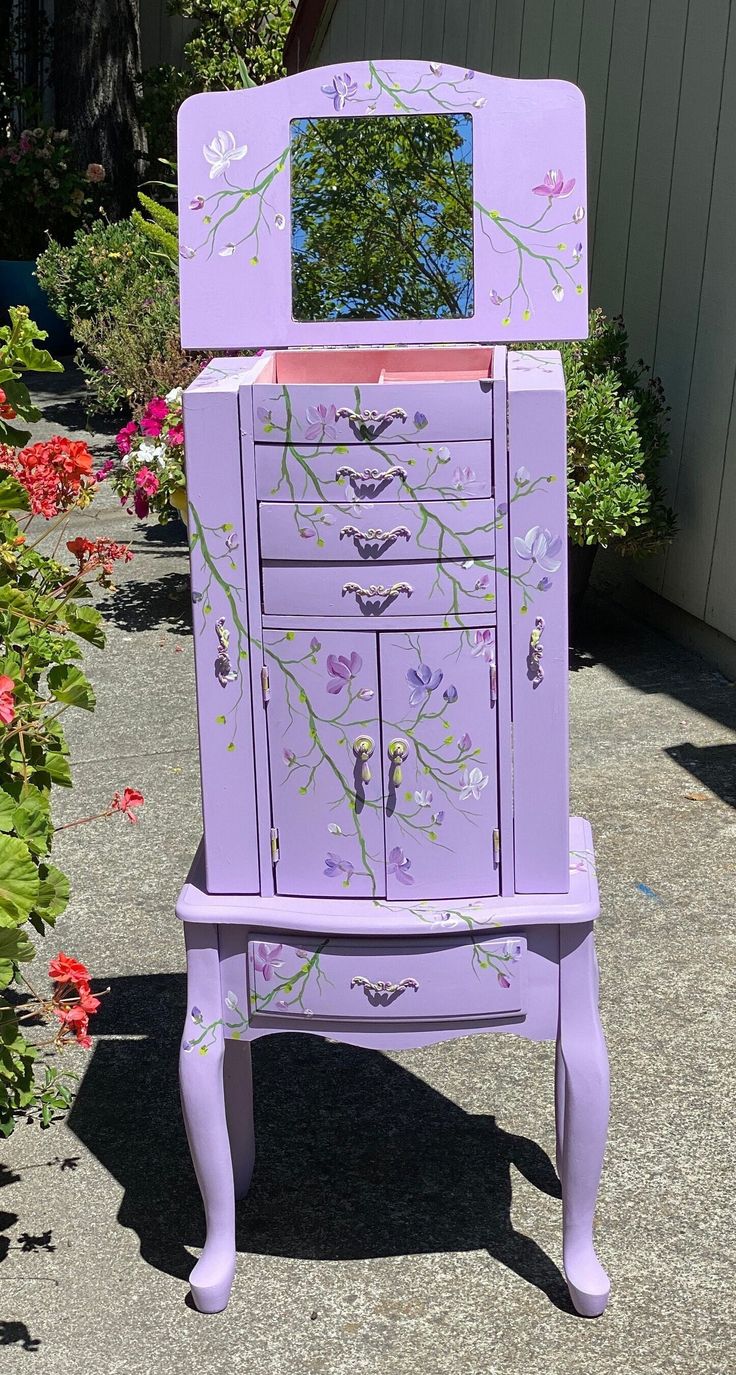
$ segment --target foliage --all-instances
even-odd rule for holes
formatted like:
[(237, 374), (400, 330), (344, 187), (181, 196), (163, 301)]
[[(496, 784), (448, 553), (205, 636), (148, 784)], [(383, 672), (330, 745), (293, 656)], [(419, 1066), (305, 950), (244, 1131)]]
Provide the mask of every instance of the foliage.
[(37, 348), (37, 340), (47, 338), (45, 332), (39, 331), (29, 319), (27, 309), (23, 307), (10, 307), (8, 324), (0, 328), (0, 445), (25, 445), (31, 431), (10, 423), (17, 418), (32, 422), (40, 418), (40, 412), (33, 406), (28, 388), (22, 380), (22, 373), (29, 371), (54, 372), (62, 371), (62, 365), (54, 360), (46, 350)]
[(139, 202), (146, 215), (142, 215), (139, 210), (133, 210), (131, 218), (133, 223), (148, 240), (156, 251), (175, 264), (178, 264), (178, 217), (173, 211), (157, 202), (143, 192), (139, 192)]
[(104, 177), (104, 169), (92, 163), (84, 173), (78, 170), (67, 133), (39, 126), (33, 129), (25, 129), (0, 146), (0, 201), (4, 209), (0, 222), (0, 259), (33, 259), (45, 247), (47, 232), (63, 242), (70, 240), (76, 226), (92, 212), (91, 186)]
[[(131, 557), (127, 548), (100, 541), (82, 541), (90, 547), (70, 567), (38, 547), (52, 530), (61, 540), (68, 515), (90, 503), (98, 486), (86, 445), (59, 437), (22, 449), (13, 447), (26, 432), (18, 427), (9, 437), (7, 428), (0, 450), (0, 1135), (11, 1132), (18, 1113), (37, 1110), (45, 1121), (69, 1100), (69, 1076), (47, 1068), (44, 1047), (59, 1048), (72, 1038), (88, 1045), (87, 1022), (97, 1005), (84, 966), (52, 963), (49, 973), (56, 986), (52, 997), (36, 993), (22, 970), (36, 955), (31, 932), (44, 936), (64, 911), (69, 897), (69, 880), (49, 858), (55, 828), (51, 816), (51, 787), (72, 785), (63, 716), (70, 706), (92, 711), (96, 702), (92, 686), (79, 664), (83, 644), (105, 645), (100, 613), (88, 604), (90, 576), (108, 582), (114, 560)], [(59, 366), (36, 342), (47, 337), (29, 322), (26, 311), (12, 308), (10, 325), (0, 332), (0, 375), (13, 390), (17, 419), (28, 423), (38, 416), (19, 377), (26, 368), (50, 372)], [(55, 1027), (51, 1040), (40, 1043), (25, 1036), (26, 1023), (40, 1020)], [(40, 536), (30, 527), (36, 512), (47, 521)], [(126, 809), (118, 796), (103, 815)], [(21, 987), (30, 989), (31, 1001), (22, 1002)]]
[(130, 219), (113, 224), (99, 220), (88, 230), (79, 230), (69, 248), (52, 242), (38, 261), (38, 275), (54, 309), (67, 320), (79, 348), (77, 360), (86, 378), (90, 410), (113, 415), (143, 406), (153, 391), (165, 394), (174, 387), (187, 385), (200, 371), (206, 355), (182, 353), (180, 344), (177, 270), (169, 257)]
[(676, 532), (675, 516), (666, 502), (660, 478), (660, 465), (668, 450), (668, 415), (662, 385), (642, 362), (628, 363), (628, 338), (622, 319), (606, 317), (600, 308), (590, 312), (590, 334), (586, 340), (547, 345), (561, 350), (567, 387), (568, 455), (568, 532), (574, 544), (610, 546), (622, 554), (645, 556), (664, 546)]
[(172, 507), (183, 515), (186, 511), (184, 460), (184, 435), (182, 415), (182, 390), (176, 387), (164, 397), (156, 395), (148, 404), (139, 421), (131, 421), (118, 433), (116, 441), (120, 458), (110, 472), (110, 483), (127, 509), (143, 520), (153, 511), (162, 524), (172, 518)]
[(300, 251), (294, 257), (294, 314), (299, 319), (459, 317), (472, 313), (472, 164), (467, 144), (468, 116), (421, 119), (399, 116), (373, 120), (302, 120), (292, 147), (292, 230)]

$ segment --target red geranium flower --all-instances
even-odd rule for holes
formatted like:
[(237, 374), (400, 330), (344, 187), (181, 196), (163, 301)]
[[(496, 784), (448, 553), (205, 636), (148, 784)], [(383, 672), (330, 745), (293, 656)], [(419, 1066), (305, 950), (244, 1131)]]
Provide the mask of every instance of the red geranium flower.
[(119, 811), (125, 815), (131, 823), (136, 823), (139, 819), (134, 810), (144, 804), (144, 796), (137, 790), (126, 787), (122, 793), (116, 792), (113, 797), (111, 805), (111, 811)]
[(60, 951), (59, 954), (50, 961), (48, 969), (48, 976), (54, 982), (65, 984), (70, 983), (89, 986), (90, 971), (82, 963)]
[(15, 686), (14, 680), (6, 675), (0, 675), (0, 722), (7, 725), (11, 723), (15, 716), (15, 705), (13, 693)]
[(16, 452), (8, 446), (0, 447), (0, 467), (11, 473), (28, 494), (32, 513), (50, 519), (74, 504), (82, 491), (94, 482), (92, 456), (86, 444), (60, 436), (55, 436), (47, 441), (40, 442)]

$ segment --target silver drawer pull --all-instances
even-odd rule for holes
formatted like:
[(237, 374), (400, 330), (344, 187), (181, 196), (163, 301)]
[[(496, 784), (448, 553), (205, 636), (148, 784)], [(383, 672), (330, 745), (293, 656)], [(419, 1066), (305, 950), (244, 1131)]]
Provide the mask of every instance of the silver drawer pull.
[(382, 585), (371, 585), (367, 587), (361, 587), (357, 582), (346, 582), (342, 588), (342, 595), (353, 593), (357, 599), (366, 598), (380, 598), (395, 597), (402, 593), (410, 597), (414, 590), (407, 582), (398, 582), (389, 587)]
[(365, 469), (362, 473), (349, 466), (343, 465), (336, 470), (336, 480), (342, 477), (347, 478), (352, 482), (360, 482), (381, 483), (397, 478), (403, 483), (406, 479), (406, 470), (400, 466), (393, 466), (383, 471), (376, 469)]
[(396, 994), (408, 989), (419, 990), (419, 984), (413, 977), (407, 977), (397, 983), (393, 983), (386, 981), (372, 981), (363, 976), (354, 976), (351, 980), (350, 988), (363, 987), (368, 993), (381, 994)]
[(346, 407), (342, 407), (336, 410), (337, 418), (347, 418), (350, 422), (360, 425), (380, 426), (395, 420), (407, 421), (407, 413), (403, 408), (395, 407), (383, 413), (367, 409), (356, 411)]
[(340, 531), (340, 540), (346, 537), (351, 537), (357, 541), (370, 541), (379, 542), (392, 541), (402, 538), (408, 541), (411, 537), (411, 533), (407, 526), (398, 526), (388, 531), (370, 528), (364, 532), (351, 525), (345, 525)]

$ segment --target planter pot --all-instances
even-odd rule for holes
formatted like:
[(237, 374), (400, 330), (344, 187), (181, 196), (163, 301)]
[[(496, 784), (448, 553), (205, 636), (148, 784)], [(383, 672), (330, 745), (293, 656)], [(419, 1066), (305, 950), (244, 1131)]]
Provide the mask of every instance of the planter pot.
[(578, 627), (583, 602), (589, 583), (593, 566), (598, 549), (598, 545), (587, 545), (581, 546), (568, 540), (568, 598), (570, 629), (573, 635)]
[(40, 286), (34, 274), (36, 265), (35, 260), (0, 260), (0, 323), (6, 323), (5, 314), (10, 306), (23, 305), (28, 307), (31, 319), (42, 329), (49, 334), (44, 346), (54, 355), (67, 354), (74, 352), (74, 343), (66, 323), (50, 307), (47, 296)]

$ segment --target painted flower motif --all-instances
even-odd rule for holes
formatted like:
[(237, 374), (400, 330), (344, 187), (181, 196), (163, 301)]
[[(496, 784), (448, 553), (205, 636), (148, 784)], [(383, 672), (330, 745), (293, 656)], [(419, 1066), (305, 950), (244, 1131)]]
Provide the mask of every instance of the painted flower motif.
[(542, 183), (532, 189), (534, 194), (547, 197), (551, 200), (564, 198), (570, 195), (576, 183), (575, 178), (565, 181), (561, 169), (551, 169), (546, 174)]
[(179, 249), (179, 254), (182, 259), (187, 260), (192, 260), (195, 256), (195, 250), (191, 247), (184, 244), (180, 244)]
[(197, 211), (203, 209), (205, 204), (205, 199), (202, 195), (197, 195), (190, 200), (188, 208)]
[(504, 955), (508, 958), (515, 962), (519, 960), (523, 953), (523, 948), (521, 942), (517, 940), (511, 939), (504, 942)]
[(358, 88), (357, 83), (353, 82), (349, 73), (345, 72), (335, 76), (332, 82), (321, 87), (322, 92), (331, 98), (335, 110), (339, 112), (343, 109), (347, 101), (353, 100), (357, 95)]
[(482, 792), (489, 782), (489, 776), (483, 774), (480, 768), (475, 767), (471, 769), (465, 769), (461, 776), (461, 783), (460, 800), (466, 800), (472, 798), (479, 800)]
[(538, 591), (545, 592), (549, 590), (552, 586), (552, 580), (545, 575), (536, 585)]
[(496, 508), (498, 516), (505, 516), (508, 512), (508, 503), (499, 503)]
[(416, 411), (414, 415), (414, 422), (416, 429), (422, 429), (426, 427), (428, 423), (427, 417), (421, 411)]
[(233, 1011), (237, 1010), (237, 995), (231, 990), (229, 990), (224, 999), (226, 1007)]
[(565, 294), (563, 286), (558, 282), (552, 289), (553, 298), (559, 303), (564, 299), (564, 294)]
[(480, 97), (475, 100), (472, 103), (473, 108), (480, 109), (484, 108), (487, 102), (485, 97)]
[(445, 445), (438, 447), (436, 455), (438, 462), (445, 463), (450, 461), (451, 456), (451, 452), (448, 446)]
[(480, 576), (476, 581), (474, 585), (474, 591), (483, 591), (487, 589), (490, 583), (490, 575), (486, 573)]
[(374, 690), (365, 686), (359, 690), (357, 694), (357, 697), (362, 700), (367, 701), (371, 700), (374, 696)]
[(317, 653), (321, 648), (321, 643), (315, 635), (310, 641), (310, 649), (312, 653)]
[(426, 790), (416, 790), (414, 794), (414, 801), (420, 808), (429, 807), (433, 800), (433, 792)]
[(430, 693), (438, 687), (443, 679), (443, 672), (439, 670), (432, 670), (427, 664), (420, 664), (415, 668), (409, 669), (406, 676), (412, 690), (410, 694), (409, 701), (411, 706), (419, 706), (429, 699)]
[(438, 812), (432, 814), (431, 823), (433, 827), (440, 827), (443, 823), (445, 814), (443, 809), (438, 811)]
[(518, 536), (514, 538), (514, 547), (518, 556), (535, 564), (546, 573), (555, 573), (561, 568), (561, 560), (557, 557), (562, 547), (562, 539), (558, 536), (553, 537), (549, 530), (535, 525), (529, 530), (524, 538)]
[(264, 981), (269, 982), (277, 970), (283, 967), (284, 961), (278, 958), (283, 948), (282, 944), (270, 945), (264, 942), (260, 942), (256, 945), (253, 958), (255, 970), (263, 976)]
[(290, 767), (292, 765), (296, 762), (296, 754), (292, 749), (284, 747), (282, 751), (282, 757), (285, 764)]
[(341, 835), (343, 834), (341, 826), (337, 823), (329, 823), (327, 827), (329, 833), (335, 835)]
[(458, 739), (458, 748), (460, 753), (467, 753), (470, 749), (472, 745), (472, 740), (469, 734), (466, 732)]
[(489, 629), (478, 630), (474, 632), (473, 645), (471, 649), (471, 654), (475, 657), (481, 656), (489, 662), (493, 661), (494, 639), (493, 631)]
[(504, 973), (499, 971), (497, 974), (497, 981), (501, 987), (507, 989), (511, 987), (510, 981)]
[(442, 75), (443, 69), (441, 64), (430, 62), (429, 67), (432, 74), (438, 77)]
[(191, 1016), (192, 1020), (196, 1023), (201, 1023), (203, 1020), (203, 1015), (200, 1009), (196, 1005), (191, 1008)]
[(504, 298), (499, 294), (497, 290), (493, 289), (490, 293), (490, 297), (491, 303), (495, 306), (500, 307), (504, 305)]
[(452, 485), (456, 490), (461, 491), (473, 485), (476, 481), (476, 475), (473, 469), (467, 466), (463, 467), (458, 466), (454, 471), (452, 475)]
[(455, 685), (451, 684), (444, 690), (443, 695), (444, 700), (450, 705), (458, 700), (458, 691)]
[(473, 80), (476, 74), (473, 69), (469, 69), (465, 71), (464, 80)]
[(306, 417), (308, 423), (305, 432), (305, 439), (310, 442), (325, 439), (334, 440), (336, 436), (335, 424), (336, 420), (336, 408), (334, 404), (327, 405), (321, 403), (307, 408)]
[(286, 227), (286, 218), (283, 213), (279, 212), (274, 216), (274, 224), (277, 230), (282, 230)]
[(272, 423), (272, 414), (271, 410), (259, 405), (256, 412), (257, 418), (264, 423)]
[(326, 663), (329, 680), (327, 684), (327, 692), (332, 695), (339, 695), (352, 678), (356, 677), (362, 668), (362, 657), (354, 651), (348, 657), (344, 655), (336, 656), (332, 654), (328, 655)]
[(531, 476), (529, 469), (524, 466), (520, 466), (516, 471), (514, 475), (514, 480), (517, 486), (521, 486), (530, 482)]
[(236, 252), (236, 244), (233, 242), (228, 242), (222, 249), (218, 251), (218, 256), (223, 258), (231, 256)]
[(203, 145), (203, 154), (210, 167), (209, 174), (210, 179), (214, 179), (226, 171), (232, 161), (240, 160), (248, 153), (247, 145), (237, 146), (234, 134), (230, 131), (224, 131), (220, 130), (210, 144)]
[(344, 875), (349, 879), (354, 871), (354, 866), (351, 861), (342, 858), (333, 852), (328, 852), (325, 859), (324, 875), (330, 878), (336, 878)]
[(394, 876), (398, 881), (406, 886), (411, 886), (414, 882), (414, 878), (409, 872), (411, 865), (410, 859), (404, 855), (404, 853), (400, 847), (395, 847), (389, 852), (388, 861), (388, 871), (389, 875)]
[(301, 527), (299, 530), (299, 534), (302, 539), (310, 539), (316, 537), (316, 531), (311, 527)]
[(572, 217), (573, 222), (577, 224), (581, 223), (585, 217), (585, 208), (581, 205), (574, 210)]
[(583, 252), (583, 246), (582, 242), (577, 242), (574, 247), (573, 256), (575, 263), (579, 262), (582, 256)]

